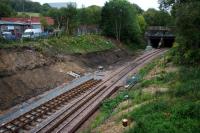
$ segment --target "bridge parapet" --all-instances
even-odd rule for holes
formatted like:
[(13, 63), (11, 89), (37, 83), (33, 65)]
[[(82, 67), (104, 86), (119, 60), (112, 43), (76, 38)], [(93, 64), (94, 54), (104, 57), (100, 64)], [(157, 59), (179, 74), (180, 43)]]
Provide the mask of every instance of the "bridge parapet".
[(168, 26), (149, 26), (147, 30), (148, 31), (173, 31), (175, 28), (176, 27)]
[(145, 33), (145, 37), (149, 38), (150, 37), (175, 37), (174, 33), (174, 29), (176, 28), (172, 27), (160, 26), (151, 26), (149, 27), (148, 27), (146, 32)]
[(147, 39), (148, 45), (150, 45), (157, 48), (157, 47), (164, 46), (171, 46), (174, 41), (175, 37), (174, 30), (175, 32), (175, 27), (158, 26), (157, 26), (152, 26), (148, 27), (146, 32), (145, 33), (145, 38)]

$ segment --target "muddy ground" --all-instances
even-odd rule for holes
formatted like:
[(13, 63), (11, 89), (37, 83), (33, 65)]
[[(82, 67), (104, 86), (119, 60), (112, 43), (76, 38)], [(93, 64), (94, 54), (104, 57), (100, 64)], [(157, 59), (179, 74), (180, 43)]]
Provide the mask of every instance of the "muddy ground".
[(101, 52), (92, 53), (81, 55), (83, 54), (69, 55), (61, 55), (51, 56), (43, 54), (34, 50), (30, 48), (21, 48), (19, 49), (0, 49), (0, 110), (1, 112), (14, 106), (22, 102), (40, 94), (44, 92), (54, 88), (64, 83), (71, 81), (73, 78), (66, 74), (69, 71), (73, 71), (82, 74), (89, 72), (95, 71), (99, 65), (105, 66), (105, 68), (109, 68), (110, 66), (114, 66), (118, 62), (122, 63), (129, 59), (128, 57), (133, 57), (122, 50), (112, 50)]

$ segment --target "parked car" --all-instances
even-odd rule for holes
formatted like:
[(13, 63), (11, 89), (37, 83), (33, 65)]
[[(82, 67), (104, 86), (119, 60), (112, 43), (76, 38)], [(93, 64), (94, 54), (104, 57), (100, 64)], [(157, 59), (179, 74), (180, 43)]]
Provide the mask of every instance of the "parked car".
[(36, 38), (41, 36), (42, 30), (40, 29), (26, 29), (24, 32), (24, 34), (22, 34), (22, 38), (30, 38), (31, 39)]
[(6, 32), (2, 32), (2, 37), (7, 40), (16, 40), (16, 36), (11, 33), (12, 32), (7, 31)]
[(49, 37), (49, 36), (48, 32), (43, 32), (39, 35), (43, 38), (45, 38)]

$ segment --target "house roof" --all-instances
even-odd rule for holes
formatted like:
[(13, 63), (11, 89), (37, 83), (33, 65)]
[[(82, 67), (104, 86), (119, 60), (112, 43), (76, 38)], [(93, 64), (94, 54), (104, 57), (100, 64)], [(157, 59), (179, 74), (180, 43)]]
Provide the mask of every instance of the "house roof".
[[(13, 22), (20, 23), (28, 23), (39, 24), (40, 22), (40, 17), (36, 17), (24, 18), (16, 18), (18, 17), (13, 18), (15, 17), (11, 18), (4, 17), (0, 19), (3, 21)], [(46, 20), (49, 25), (53, 25), (54, 23), (54, 19), (53, 19), (50, 17), (45, 17)]]
[(0, 19), (0, 25), (25, 25), (25, 23), (19, 22), (15, 22), (5, 21), (1, 21)]

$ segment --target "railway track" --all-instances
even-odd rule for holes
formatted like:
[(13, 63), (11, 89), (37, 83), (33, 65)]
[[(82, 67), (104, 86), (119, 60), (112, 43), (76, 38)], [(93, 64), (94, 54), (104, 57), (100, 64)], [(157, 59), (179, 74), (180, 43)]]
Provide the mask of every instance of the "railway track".
[(70, 133), (75, 131), (78, 127), (82, 123), (86, 120), (89, 115), (97, 109), (101, 101), (103, 100), (115, 91), (117, 82), (119, 81), (132, 70), (150, 58), (155, 56), (165, 50), (155, 50), (155, 51), (143, 55), (135, 60), (130, 64), (125, 66), (113, 73), (102, 81), (93, 79), (86, 82), (80, 85), (65, 93), (64, 93), (32, 110), (13, 120), (6, 123), (0, 127), (0, 133), (6, 133), (37, 132), (45, 133), (46, 132), (61, 132)]
[(163, 50), (159, 50), (149, 54), (142, 58), (139, 58), (137, 63), (131, 64), (126, 67), (122, 68), (123, 69), (116, 73), (115, 72), (115, 77), (111, 76), (112, 77), (113, 77), (110, 82), (107, 79), (105, 83), (101, 83), (101, 86), (106, 83), (107, 85), (105, 88), (97, 87), (95, 91), (97, 91), (95, 96), (89, 96), (88, 94), (88, 98), (84, 97), (84, 98), (80, 100), (85, 101), (84, 104), (80, 103), (81, 104), (82, 104), (80, 109), (80, 107), (76, 108), (76, 112), (73, 113), (67, 117), (61, 117), (60, 121), (56, 123), (53, 123), (56, 125), (52, 126), (47, 126), (38, 132), (46, 132), (61, 133), (59, 132), (67, 133), (71, 133), (75, 132), (80, 125), (97, 109), (101, 102), (102, 101), (113, 93), (117, 88), (117, 86), (115, 86), (117, 83), (119, 81), (125, 76), (132, 70), (141, 64), (146, 60), (161, 52), (163, 52)]
[(92, 79), (76, 87), (71, 90), (67, 91), (67, 92), (60, 95), (47, 102), (32, 110), (13, 120), (5, 124), (1, 125), (0, 129), (0, 133), (16, 133), (25, 132), (29, 131), (32, 127), (41, 122), (49, 116), (50, 116), (58, 110), (64, 105), (68, 103), (71, 99), (90, 89), (99, 83), (102, 80), (96, 80)]

